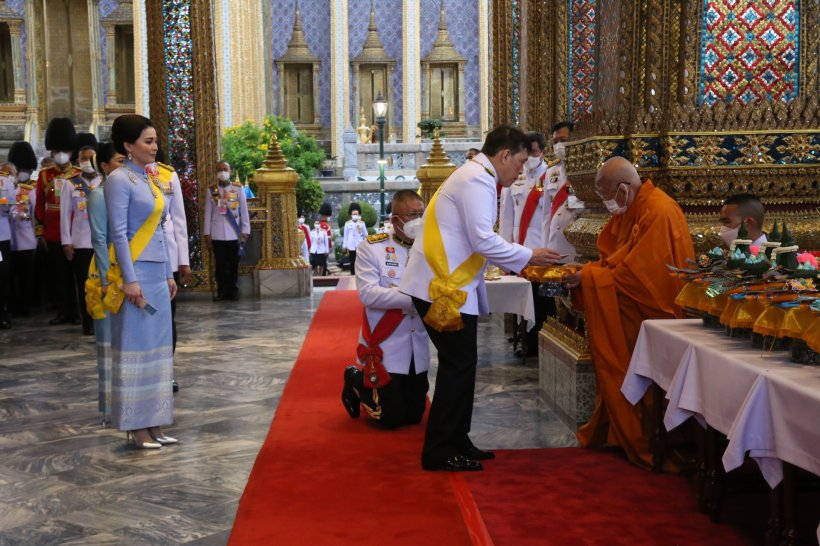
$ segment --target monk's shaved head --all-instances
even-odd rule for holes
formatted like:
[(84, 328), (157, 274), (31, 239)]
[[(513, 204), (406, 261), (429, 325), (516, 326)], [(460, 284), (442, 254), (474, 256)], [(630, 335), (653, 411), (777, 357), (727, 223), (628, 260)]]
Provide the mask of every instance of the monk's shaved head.
[(595, 190), (604, 201), (618, 198), (618, 205), (629, 206), (639, 191), (642, 184), (639, 174), (633, 164), (625, 158), (617, 156), (611, 158), (604, 162), (596, 173), (595, 182)]

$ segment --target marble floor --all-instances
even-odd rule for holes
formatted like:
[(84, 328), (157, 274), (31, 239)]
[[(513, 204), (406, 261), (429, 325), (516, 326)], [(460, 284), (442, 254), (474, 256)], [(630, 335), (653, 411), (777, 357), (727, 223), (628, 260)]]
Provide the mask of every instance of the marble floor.
[[(221, 545), (227, 542), (237, 505), (259, 448), (264, 439), (311, 318), (324, 292), (317, 289), (311, 298), (237, 302), (223, 305), (183, 296), (179, 306), (179, 339), (174, 372), (183, 389), (175, 396), (175, 423), (167, 432), (179, 438), (182, 444), (157, 451), (142, 451), (127, 447), (123, 433), (101, 426), (96, 401), (96, 369), (93, 339), (78, 335), (79, 327), (47, 327), (48, 314), (15, 321), (13, 330), (0, 332), (0, 545), (96, 544), (168, 544)], [(472, 437), (477, 446), (488, 448), (519, 448), (575, 445), (574, 434), (539, 400), (537, 366), (534, 358), (525, 365), (513, 357), (498, 320), (488, 319), (479, 323), (480, 354)]]

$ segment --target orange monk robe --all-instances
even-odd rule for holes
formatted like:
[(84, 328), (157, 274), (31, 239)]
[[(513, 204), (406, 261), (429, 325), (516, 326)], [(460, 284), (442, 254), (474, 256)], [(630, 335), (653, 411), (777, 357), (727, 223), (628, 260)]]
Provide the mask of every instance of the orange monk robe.
[(583, 266), (580, 295), (581, 305), (584, 310), (596, 375), (597, 387), (595, 409), (590, 421), (578, 430), (577, 437), (581, 445), (621, 445), (632, 463), (649, 468), (652, 461), (649, 439), (652, 428), (652, 416), (648, 395), (634, 407), (622, 394), (621, 389), (642, 321), (649, 319), (683, 318), (683, 311), (673, 303), (685, 283), (671, 275), (666, 265), (670, 264), (682, 268), (691, 266), (685, 260), (694, 258), (694, 251), (687, 222), (677, 203), (647, 180), (626, 212), (612, 217), (596, 240), (601, 260)]

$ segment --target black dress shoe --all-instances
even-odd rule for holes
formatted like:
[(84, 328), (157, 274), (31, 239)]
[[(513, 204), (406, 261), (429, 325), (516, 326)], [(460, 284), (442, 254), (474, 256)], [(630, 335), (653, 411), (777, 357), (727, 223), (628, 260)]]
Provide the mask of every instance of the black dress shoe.
[(481, 471), (483, 468), (480, 462), (467, 458), (461, 455), (455, 455), (445, 460), (438, 462), (430, 462), (422, 461), (422, 469), (428, 471), (434, 471), (443, 470), (455, 472), (464, 471)]
[(68, 318), (62, 315), (57, 315), (57, 316), (50, 320), (49, 319), (49, 324), (52, 325), (59, 325), (66, 324), (69, 320)]
[(224, 300), (226, 298), (222, 295), (218, 295), (212, 298), (214, 302), (219, 302)]
[(172, 379), (172, 391), (175, 393), (179, 391), (179, 386), (178, 382), (174, 379), (173, 381)]
[(4, 319), (0, 319), (0, 329), (4, 330), (11, 329), (11, 324), (8, 320)]
[(344, 376), (344, 384), (341, 395), (341, 399), (344, 407), (348, 414), (353, 418), (358, 418), (360, 414), (360, 398), (356, 393), (353, 384), (356, 376), (359, 372), (356, 366), (350, 365), (345, 368), (343, 378)]
[(462, 451), (462, 455), (467, 458), (477, 461), (495, 459), (495, 452), (482, 450), (476, 447), (471, 445), (466, 449)]
[(80, 325), (82, 322), (80, 318), (79, 317), (75, 317), (70, 319), (70, 323), (73, 325)]

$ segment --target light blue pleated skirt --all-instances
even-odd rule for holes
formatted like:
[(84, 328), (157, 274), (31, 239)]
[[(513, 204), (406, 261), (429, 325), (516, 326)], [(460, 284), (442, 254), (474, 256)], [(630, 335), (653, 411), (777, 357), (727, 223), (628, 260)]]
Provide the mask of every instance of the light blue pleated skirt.
[(111, 342), (110, 315), (106, 312), (105, 318), (94, 320), (94, 326), (97, 357), (99, 410), (103, 415), (104, 420), (110, 419), (112, 411), (111, 393), (112, 389)]
[(154, 316), (126, 300), (118, 313), (111, 316), (112, 396), (112, 425), (121, 430), (131, 430), (168, 425), (173, 422), (173, 400), (172, 383), (173, 369), (172, 328), (170, 299), (165, 272), (165, 263), (136, 261), (134, 265), (137, 278), (144, 296), (148, 303), (156, 309)]

